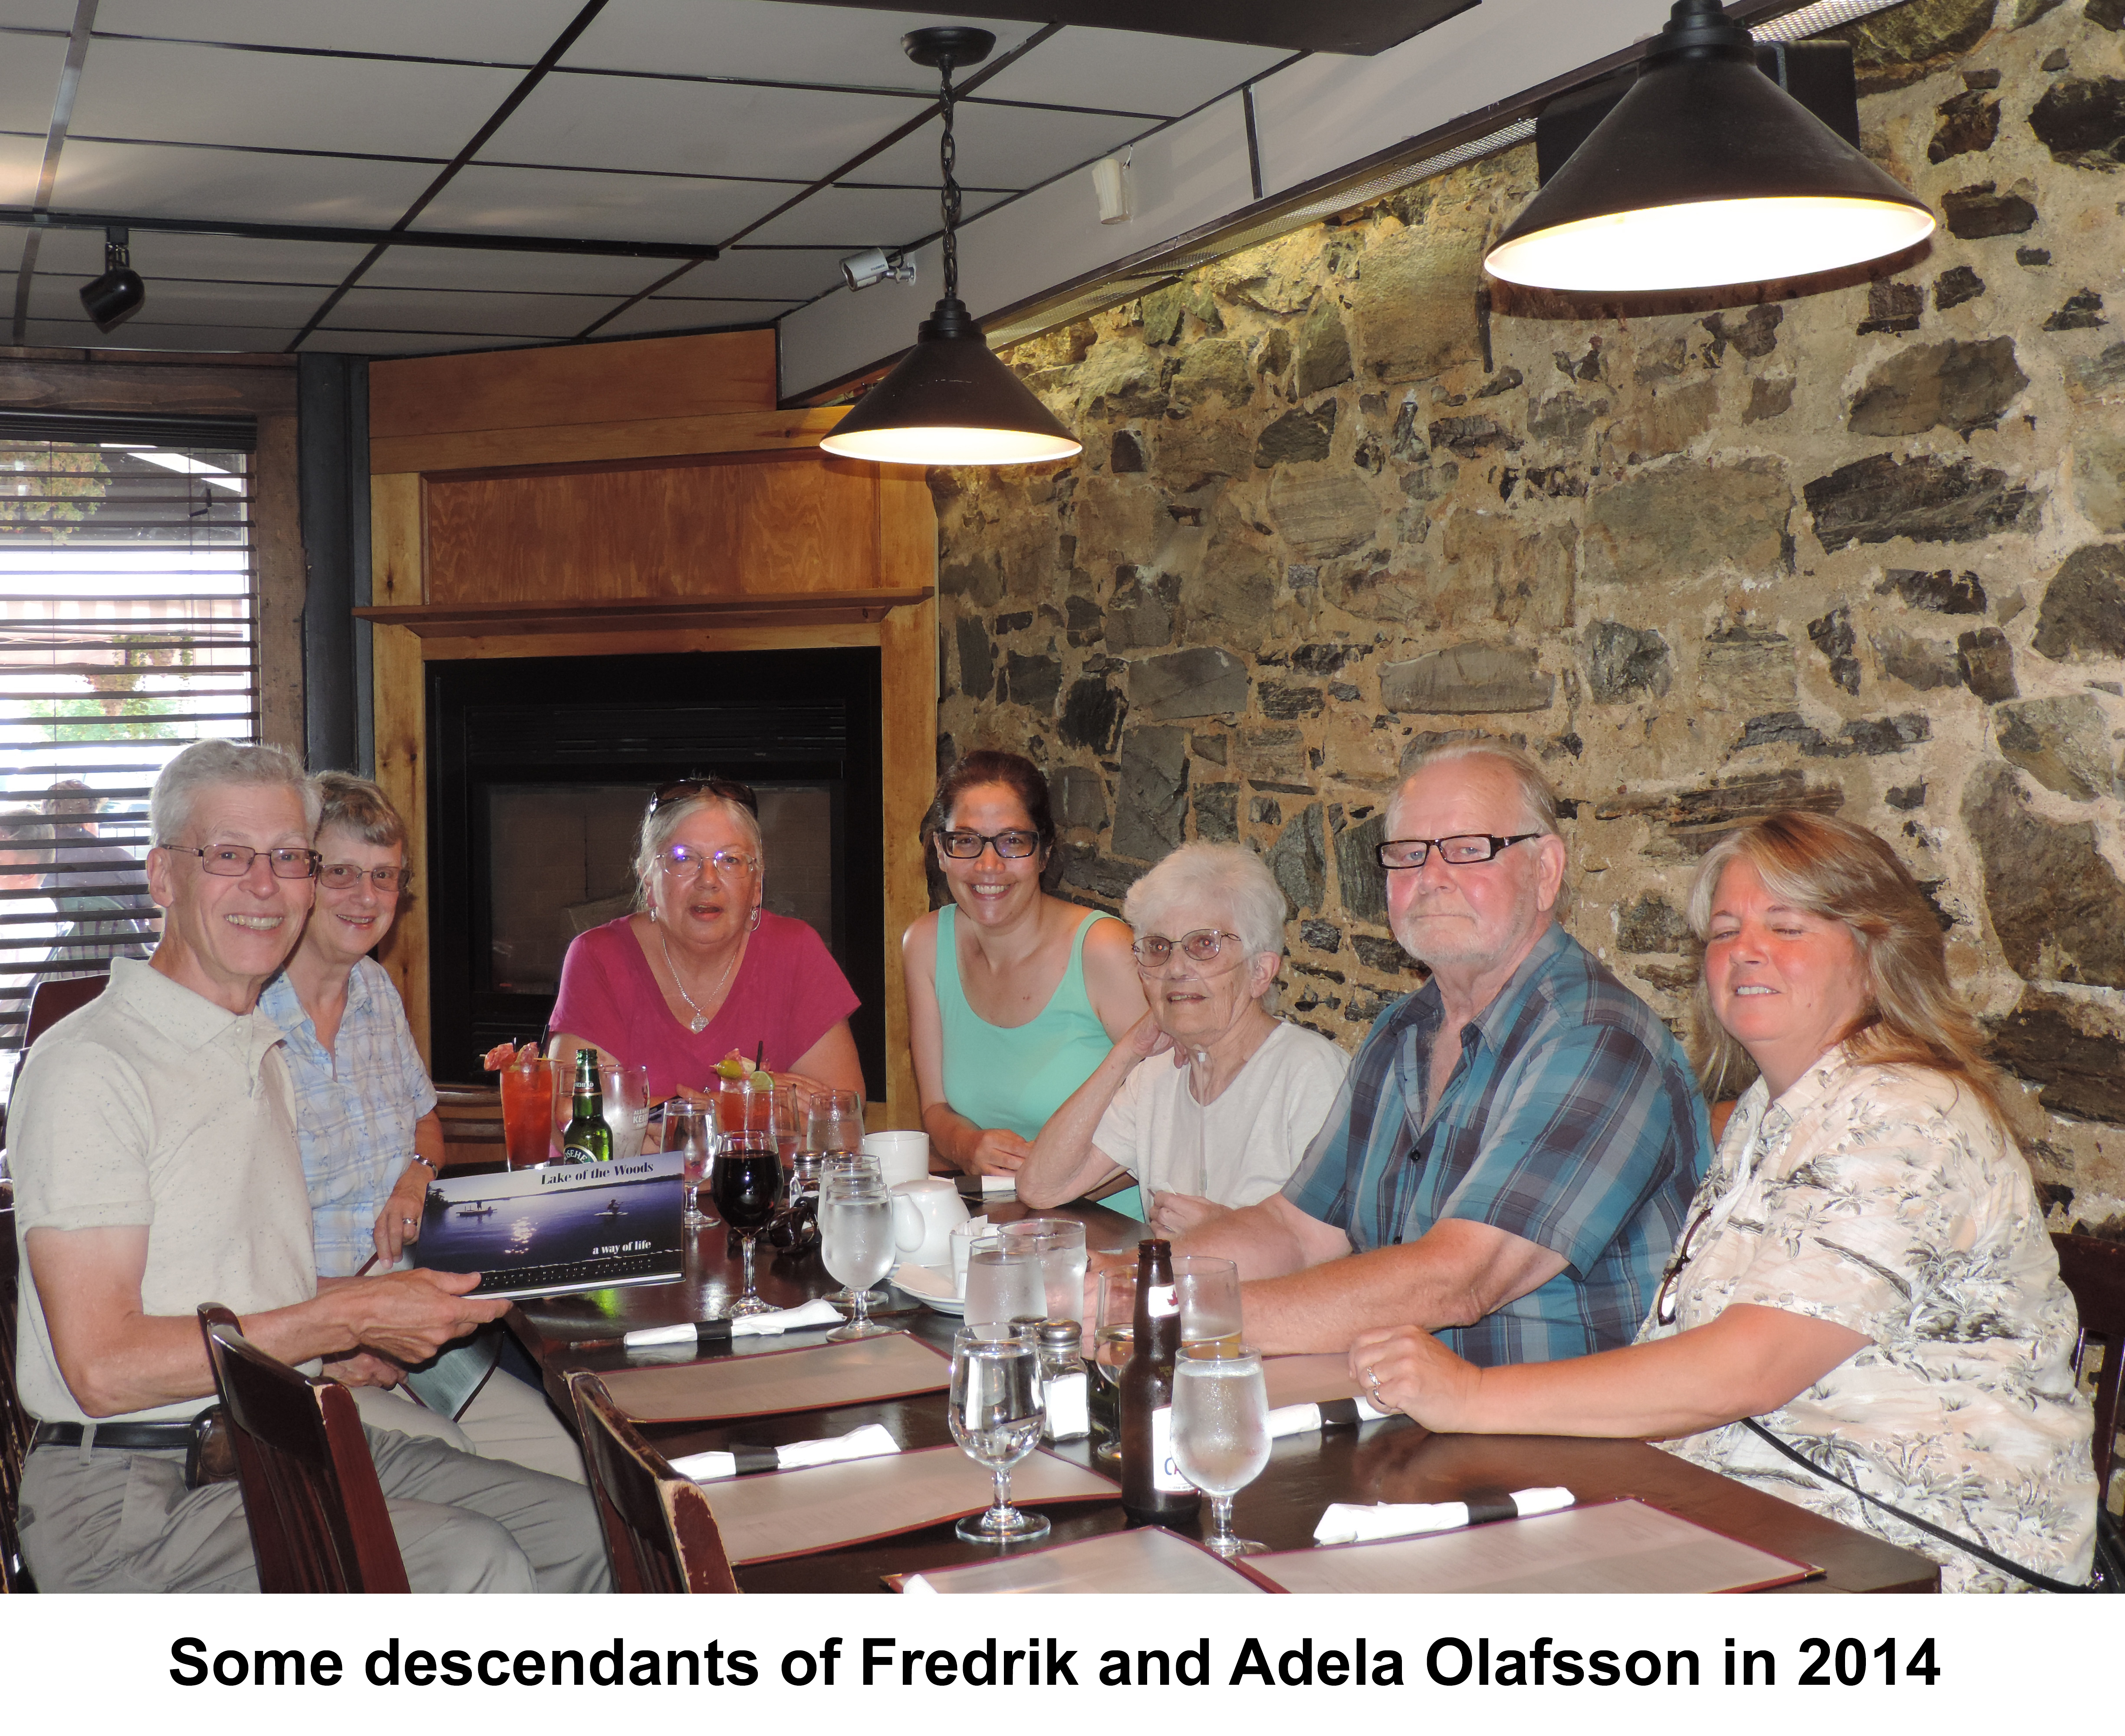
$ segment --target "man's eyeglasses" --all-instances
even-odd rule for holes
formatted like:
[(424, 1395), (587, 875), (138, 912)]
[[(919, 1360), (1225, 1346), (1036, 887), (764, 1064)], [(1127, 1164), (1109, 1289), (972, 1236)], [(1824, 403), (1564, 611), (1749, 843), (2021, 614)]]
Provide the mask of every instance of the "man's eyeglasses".
[(1157, 935), (1140, 936), (1133, 943), (1132, 950), (1140, 967), (1154, 969), (1166, 965), (1176, 948), (1190, 960), (1204, 965), (1218, 960), (1227, 941), (1239, 943), (1243, 949), (1242, 937), (1206, 928), (1190, 932), (1176, 940)]
[(178, 854), (192, 854), (200, 858), (204, 872), (221, 877), (241, 878), (248, 874), (254, 861), (262, 855), (267, 859), (273, 877), (286, 880), (306, 880), (317, 877), (322, 859), (316, 851), (285, 846), (262, 851), (233, 844), (201, 848), (163, 844), (158, 847)]
[(672, 844), (662, 852), (657, 859), (663, 871), (679, 877), (699, 877), (712, 869), (719, 877), (731, 876), (750, 871), (756, 865), (756, 858), (727, 849), (708, 853), (683, 844)]
[(326, 864), (318, 875), (323, 886), (333, 890), (343, 890), (359, 885), (365, 877), (372, 881), (379, 894), (404, 891), (411, 883), (411, 870), (401, 868), (384, 867), (366, 869), (353, 863)]
[(1007, 830), (995, 835), (983, 835), (970, 830), (945, 830), (936, 834), (941, 849), (946, 857), (965, 860), (979, 859), (987, 846), (993, 845), (999, 857), (1006, 859), (1024, 859), (1035, 854), (1040, 842), (1038, 832), (1030, 830)]
[(648, 812), (653, 815), (662, 807), (706, 795), (737, 802), (757, 816), (758, 799), (752, 787), (741, 782), (717, 776), (696, 775), (660, 786), (652, 793)]
[(1679, 1301), (1677, 1289), (1679, 1277), (1694, 1255), (1695, 1241), (1711, 1214), (1710, 1207), (1700, 1210), (1689, 1223), (1665, 1273), (1653, 1306), (1655, 1319), (1660, 1325), (1672, 1325), (1677, 1317)]
[(1383, 868), (1390, 870), (1413, 869), (1421, 866), (1435, 848), (1444, 862), (1451, 866), (1467, 866), (1488, 862), (1507, 846), (1547, 835), (1539, 832), (1505, 836), (1490, 835), (1458, 835), (1444, 838), (1388, 840), (1377, 846), (1378, 860)]

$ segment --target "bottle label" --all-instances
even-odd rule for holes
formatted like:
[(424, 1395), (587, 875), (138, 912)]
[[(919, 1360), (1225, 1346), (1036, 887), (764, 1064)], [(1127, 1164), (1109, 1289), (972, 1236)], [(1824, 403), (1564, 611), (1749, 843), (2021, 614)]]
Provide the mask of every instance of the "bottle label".
[(1152, 1285), (1148, 1287), (1148, 1313), (1153, 1320), (1176, 1316), (1179, 1312), (1175, 1285)]
[(602, 1160), (590, 1148), (580, 1145), (570, 1144), (564, 1148), (563, 1159), (565, 1163), (593, 1164)]
[(1179, 1470), (1174, 1460), (1172, 1443), (1172, 1409), (1169, 1404), (1154, 1409), (1151, 1419), (1152, 1475), (1153, 1488), (1162, 1493), (1194, 1493), (1194, 1487)]
[(1047, 1439), (1058, 1442), (1081, 1438), (1090, 1433), (1086, 1375), (1082, 1371), (1067, 1373), (1044, 1383), (1045, 1419), (1043, 1433)]

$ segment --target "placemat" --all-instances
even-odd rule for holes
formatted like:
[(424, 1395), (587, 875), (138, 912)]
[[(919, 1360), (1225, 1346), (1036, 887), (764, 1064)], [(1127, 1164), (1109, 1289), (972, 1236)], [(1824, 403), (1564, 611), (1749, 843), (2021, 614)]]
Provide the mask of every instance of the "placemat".
[(843, 1343), (697, 1361), (681, 1367), (628, 1370), (601, 1376), (613, 1401), (629, 1417), (642, 1423), (720, 1420), (847, 1405), (946, 1389), (949, 1383), (950, 1361), (943, 1353), (904, 1332)]
[(1267, 1590), (1197, 1543), (1158, 1527), (1148, 1527), (1088, 1538), (1045, 1549), (1012, 1553), (997, 1560), (887, 1578), (887, 1584), (904, 1593), (1159, 1593), (1262, 1594)]

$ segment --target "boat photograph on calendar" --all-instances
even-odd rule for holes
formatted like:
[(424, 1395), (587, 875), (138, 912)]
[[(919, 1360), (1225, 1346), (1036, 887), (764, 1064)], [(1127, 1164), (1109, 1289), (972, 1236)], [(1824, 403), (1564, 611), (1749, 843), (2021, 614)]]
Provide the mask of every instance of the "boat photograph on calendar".
[(650, 1153), (628, 1162), (584, 1165), (554, 1165), (524, 1171), (446, 1176), (430, 1184), (413, 1251), (417, 1264), (431, 1270), (483, 1274), (478, 1295), (500, 1297), (542, 1296), (610, 1287), (670, 1282), (682, 1271), (681, 1155)]

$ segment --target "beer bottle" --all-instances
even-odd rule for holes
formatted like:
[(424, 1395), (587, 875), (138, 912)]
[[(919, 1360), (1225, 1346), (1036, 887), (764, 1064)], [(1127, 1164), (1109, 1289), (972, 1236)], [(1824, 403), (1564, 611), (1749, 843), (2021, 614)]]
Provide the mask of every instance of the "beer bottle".
[(1199, 1508), (1200, 1495), (1180, 1473), (1173, 1460), (1171, 1432), (1175, 1367), (1180, 1347), (1180, 1323), (1169, 1242), (1155, 1237), (1140, 1242), (1132, 1357), (1119, 1381), (1123, 1508), (1132, 1521), (1167, 1524), (1194, 1519)]
[(573, 1113), (563, 1135), (563, 1161), (569, 1164), (604, 1164), (612, 1160), (612, 1135), (602, 1113), (601, 1080), (598, 1067), (599, 1052), (591, 1047), (578, 1047), (576, 1057), (576, 1075), (573, 1086)]

